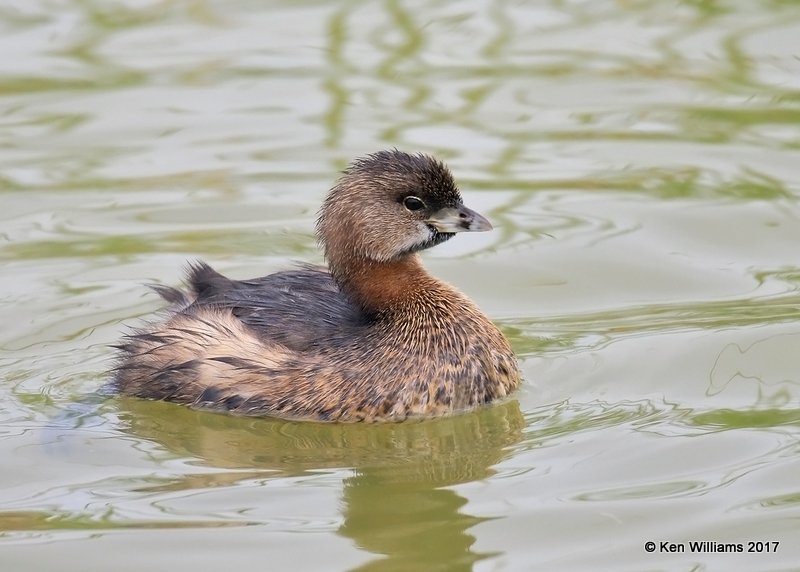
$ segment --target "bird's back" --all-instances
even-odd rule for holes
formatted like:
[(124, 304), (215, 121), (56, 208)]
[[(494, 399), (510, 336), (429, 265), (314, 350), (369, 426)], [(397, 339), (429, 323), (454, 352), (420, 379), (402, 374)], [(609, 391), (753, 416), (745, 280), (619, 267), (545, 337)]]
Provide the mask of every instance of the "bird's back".
[(216, 308), (228, 310), (265, 343), (277, 343), (292, 351), (305, 352), (333, 342), (342, 335), (352, 334), (365, 326), (368, 321), (361, 311), (338, 287), (325, 267), (309, 265), (248, 280), (232, 280), (220, 274), (204, 263), (196, 263), (191, 267), (188, 278), (189, 296), (182, 294), (187, 303), (181, 311), (190, 315), (208, 308)]

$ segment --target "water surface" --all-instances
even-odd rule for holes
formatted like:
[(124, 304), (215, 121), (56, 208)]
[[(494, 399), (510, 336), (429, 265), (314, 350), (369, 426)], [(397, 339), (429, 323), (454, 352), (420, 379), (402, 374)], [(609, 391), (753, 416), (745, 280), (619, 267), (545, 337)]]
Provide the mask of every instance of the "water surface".
[[(800, 520), (800, 352), (800, 223), (800, 10), (794, 2), (405, 2), (9, 1), (0, 6), (0, 499), (0, 564), (3, 570), (217, 570), (224, 568), (351, 570), (785, 570), (797, 567)], [(143, 283), (177, 284), (185, 261), (201, 257), (231, 276), (243, 278), (287, 268), (295, 260), (321, 261), (313, 236), (314, 213), (337, 173), (354, 156), (393, 146), (436, 153), (452, 166), (468, 204), (493, 220), (496, 232), (458, 238), (426, 254), (427, 267), (471, 295), (507, 333), (520, 357), (526, 383), (510, 403), (451, 419), (387, 426), (333, 426), (226, 417), (165, 404), (97, 397), (114, 357), (109, 345), (161, 305)], [(777, 553), (645, 552), (646, 541), (779, 542)]]

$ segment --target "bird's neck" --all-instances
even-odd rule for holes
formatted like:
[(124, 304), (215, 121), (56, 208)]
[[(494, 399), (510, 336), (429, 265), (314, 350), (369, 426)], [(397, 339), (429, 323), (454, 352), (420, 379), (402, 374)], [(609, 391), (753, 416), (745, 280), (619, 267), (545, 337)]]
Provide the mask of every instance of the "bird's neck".
[(331, 261), (331, 271), (341, 289), (345, 292), (366, 311), (372, 313), (384, 313), (399, 310), (415, 303), (421, 293), (436, 290), (440, 283), (426, 271), (417, 255), (413, 254), (388, 262), (359, 259), (349, 259), (345, 261)]

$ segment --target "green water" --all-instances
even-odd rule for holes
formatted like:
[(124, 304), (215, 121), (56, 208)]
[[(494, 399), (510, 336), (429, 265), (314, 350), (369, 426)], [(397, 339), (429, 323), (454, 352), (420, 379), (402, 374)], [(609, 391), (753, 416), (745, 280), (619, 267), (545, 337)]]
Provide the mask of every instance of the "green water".
[[(800, 3), (786, 1), (384, 2), (8, 0), (0, 4), (0, 571), (209, 570), (791, 570), (800, 563), (800, 168)], [(338, 171), (355, 156), (392, 146), (435, 153), (451, 165), (469, 205), (493, 220), (495, 232), (460, 237), (425, 254), (429, 269), (467, 292), (505, 330), (519, 355), (526, 381), (510, 403), (452, 419), (389, 426), (326, 426), (198, 413), (168, 404), (94, 397), (114, 359), (110, 344), (161, 306), (144, 283), (178, 284), (185, 261), (201, 257), (231, 276), (245, 278), (286, 268), (295, 260), (321, 261), (313, 236), (314, 213)], [(691, 552), (689, 541), (780, 543), (768, 553)], [(685, 543), (682, 554), (662, 551), (660, 542)]]

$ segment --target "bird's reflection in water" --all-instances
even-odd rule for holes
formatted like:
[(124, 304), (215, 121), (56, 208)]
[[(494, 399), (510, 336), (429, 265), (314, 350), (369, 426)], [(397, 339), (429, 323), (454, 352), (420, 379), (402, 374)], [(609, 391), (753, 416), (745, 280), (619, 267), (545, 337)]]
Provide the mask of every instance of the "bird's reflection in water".
[[(398, 424), (359, 425), (298, 423), (277, 420), (242, 418), (195, 411), (165, 403), (122, 398), (119, 403), (126, 431), (162, 445), (171, 452), (196, 458), (206, 465), (220, 468), (251, 469), (262, 479), (301, 475), (307, 471), (335, 468), (350, 468), (353, 472), (343, 483), (343, 522), (338, 533), (354, 541), (360, 548), (380, 556), (364, 565), (358, 570), (471, 570), (473, 563), (490, 555), (472, 551), (473, 538), (468, 530), (483, 520), (461, 511), (467, 501), (447, 486), (483, 479), (492, 474), (492, 467), (504, 458), (509, 447), (520, 440), (524, 422), (516, 401), (449, 418)], [(201, 474), (173, 486), (181, 488), (206, 486)], [(231, 484), (244, 478), (239, 472), (229, 474)]]

